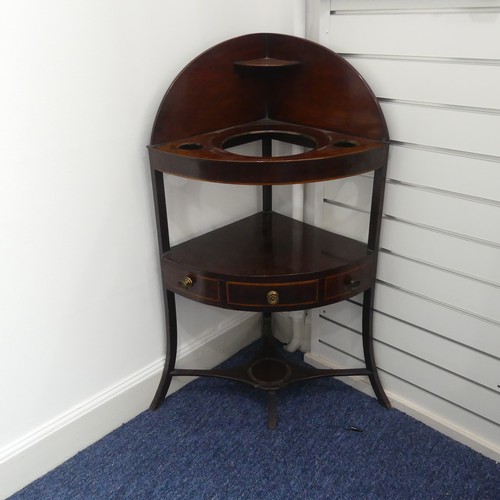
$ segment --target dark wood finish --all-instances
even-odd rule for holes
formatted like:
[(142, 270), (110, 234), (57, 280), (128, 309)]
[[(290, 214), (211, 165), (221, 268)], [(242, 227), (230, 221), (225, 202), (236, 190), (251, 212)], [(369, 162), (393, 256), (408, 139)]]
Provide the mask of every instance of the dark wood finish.
[(177, 353), (177, 323), (175, 301), (175, 294), (164, 289), (164, 305), (166, 325), (166, 355), (165, 362), (160, 382), (151, 404), (150, 408), (154, 410), (159, 408), (163, 402), (166, 396), (173, 377)]
[(373, 390), (378, 400), (383, 406), (390, 407), (390, 402), (383, 389), (379, 378), (375, 360), (373, 345), (373, 312), (374, 298), (373, 287), (364, 292), (363, 301), (362, 330), (362, 339), (365, 362), (368, 372), (368, 376)]
[[(377, 101), (371, 90), (359, 74), (342, 58), (325, 47), (300, 38), (284, 35), (259, 33), (240, 37), (222, 43), (206, 51), (190, 63), (178, 76), (165, 95), (158, 112), (153, 131), (151, 144), (156, 145), (213, 131), (225, 129), (266, 118), (387, 142), (388, 136), (386, 124)], [(234, 64), (240, 61), (248, 61), (268, 58), (301, 62), (292, 72), (288, 67), (282, 73), (275, 68), (271, 71), (236, 71)]]
[[(216, 279), (203, 276), (203, 271), (195, 270), (191, 266), (185, 265), (181, 266), (176, 263), (166, 259), (162, 259), (162, 273), (165, 288), (194, 300), (212, 305), (221, 305), (220, 282)], [(180, 283), (182, 279), (188, 277), (194, 283), (188, 288), (182, 287)]]
[(334, 271), (343, 272), (357, 268), (371, 258), (373, 254), (364, 243), (303, 223), (277, 213), (265, 213), (261, 212), (172, 247), (169, 251), (163, 254), (162, 261), (169, 261), (196, 270), (197, 274), (223, 279), (238, 278), (237, 281), (270, 282), (277, 280), (285, 282), (309, 280), (327, 276)]
[[(383, 166), (387, 155), (388, 143), (351, 135), (267, 119), (242, 124), (227, 129), (217, 130), (198, 135), (176, 139), (172, 141), (149, 147), (150, 160), (157, 170), (179, 176), (220, 183), (243, 184), (282, 184), (301, 183), (335, 179), (359, 174), (375, 170)], [(238, 155), (225, 150), (223, 144), (238, 145), (234, 138), (241, 138), (239, 144), (257, 141), (267, 134), (277, 133), (282, 132), (282, 141), (294, 144), (308, 143), (317, 144), (313, 149), (300, 155), (284, 156), (266, 158)]]
[[(264, 309), (275, 310), (297, 308), (302, 309), (314, 306), (319, 303), (319, 280), (306, 281), (285, 283), (280, 282), (270, 283), (226, 282), (227, 298), (227, 306), (237, 309), (254, 310), (260, 311)], [(276, 304), (269, 303), (268, 294), (272, 292), (278, 297)]]
[[(245, 310), (289, 310), (315, 307), (351, 297), (360, 293), (372, 284), (375, 277), (375, 260), (373, 252), (367, 249), (366, 244), (294, 220), (281, 214), (261, 212), (173, 247), (162, 255), (163, 282), (166, 288), (191, 299), (225, 308)], [(274, 307), (266, 302), (266, 293), (274, 288), (279, 292), (280, 300)], [(187, 289), (182, 288), (178, 281), (188, 276), (195, 282)]]
[(238, 67), (256, 69), (260, 68), (269, 69), (280, 69), (288, 67), (294, 67), (299, 65), (302, 63), (299, 61), (287, 60), (283, 59), (279, 59), (268, 57), (264, 57), (245, 61), (237, 61), (233, 64)]
[(271, 97), (269, 101), (268, 116), (278, 120), (335, 131), (345, 134), (384, 141), (388, 139), (387, 128), (377, 100), (363, 78), (341, 57), (322, 46), (308, 41), (292, 37), (284, 37), (272, 34), (269, 38), (269, 53), (278, 58), (284, 58), (286, 54), (293, 53), (302, 64), (290, 79), (289, 75), (275, 78), (271, 83)]
[[(326, 369), (318, 369), (301, 365), (291, 364), (280, 356), (275, 341), (272, 336), (271, 314), (264, 311), (262, 325), (262, 346), (256, 356), (247, 363), (239, 366), (223, 369), (174, 369), (170, 372), (170, 376), (200, 376), (226, 379), (245, 383), (268, 392), (271, 405), (268, 409), (268, 427), (272, 429), (276, 428), (276, 413), (274, 393), (290, 384), (303, 381), (327, 377), (360, 376), (370, 376), (371, 372), (368, 368)], [(159, 392), (162, 386), (160, 383)]]
[[(151, 406), (156, 409), (164, 399), (173, 376), (211, 376), (247, 382), (269, 393), (269, 428), (276, 427), (276, 390), (296, 381), (328, 376), (367, 375), (379, 402), (387, 407), (389, 403), (378, 378), (373, 349), (372, 318), (378, 247), (388, 151), (388, 131), (377, 100), (360, 75), (336, 53), (309, 41), (279, 34), (252, 34), (230, 40), (209, 49), (194, 60), (180, 73), (163, 98), (155, 122), (149, 147), (165, 302), (167, 348), (163, 376)], [(366, 368), (323, 370), (290, 364), (279, 355), (272, 337), (271, 312), (322, 306), (352, 297), (364, 292), (363, 317), (363, 345)], [(177, 330), (175, 294), (216, 307), (263, 312), (263, 349), (255, 359), (237, 368), (206, 370), (176, 369)], [(303, 223), (273, 212), (272, 186), (278, 184), (303, 183), (342, 178), (373, 171), (374, 177), (368, 242), (363, 243)], [(210, 182), (262, 185), (262, 212), (175, 246), (170, 246), (163, 173)], [(279, 141), (306, 148), (299, 155), (273, 156), (272, 141)], [(253, 142), (261, 142), (261, 156), (246, 156), (229, 150), (234, 147)]]
[[(262, 190), (262, 210), (265, 212), (271, 212), (272, 210), (273, 197), (272, 196), (272, 185), (263, 185)], [(272, 139), (268, 137), (262, 140), (261, 149), (262, 153), (262, 157), (268, 158), (272, 158)]]
[(347, 271), (343, 272), (337, 272), (331, 276), (325, 278), (324, 301), (330, 303), (334, 301), (344, 300), (360, 293), (371, 286), (375, 277), (375, 260), (371, 254), (370, 258), (358, 266), (353, 267)]

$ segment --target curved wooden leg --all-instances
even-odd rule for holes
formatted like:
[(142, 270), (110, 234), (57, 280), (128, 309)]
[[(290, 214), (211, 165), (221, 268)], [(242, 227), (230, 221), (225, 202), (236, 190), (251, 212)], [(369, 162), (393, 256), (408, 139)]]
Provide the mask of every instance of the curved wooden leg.
[(373, 346), (373, 306), (374, 296), (372, 287), (364, 292), (362, 320), (362, 330), (363, 348), (366, 367), (369, 371), (369, 378), (371, 385), (379, 403), (388, 408), (392, 407), (385, 393), (379, 378), (375, 361)]
[(160, 382), (149, 409), (155, 410), (160, 407), (164, 400), (172, 380), (172, 372), (175, 366), (177, 350), (177, 325), (175, 299), (175, 293), (168, 291), (164, 291), (164, 300), (166, 324), (166, 356), (164, 368)]

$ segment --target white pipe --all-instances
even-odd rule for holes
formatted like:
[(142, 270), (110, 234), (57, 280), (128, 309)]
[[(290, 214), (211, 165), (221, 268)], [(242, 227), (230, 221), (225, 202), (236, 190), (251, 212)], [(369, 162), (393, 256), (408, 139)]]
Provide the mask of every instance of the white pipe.
[(330, 26), (330, 0), (306, 0), (305, 9), (305, 38), (314, 42), (321, 43), (325, 36), (329, 32)]
[[(303, 342), (305, 327), (305, 311), (294, 311), (289, 313), (289, 317), (291, 318), (291, 338), (289, 342), (285, 347), (285, 350), (289, 352), (295, 352), (300, 347)], [(297, 220), (303, 221), (304, 215), (304, 185), (300, 184), (294, 184), (292, 187), (292, 217)]]
[(303, 342), (304, 337), (305, 325), (305, 311), (302, 310), (298, 311), (293, 311), (289, 313), (291, 319), (292, 325), (292, 335), (289, 343), (284, 346), (285, 350), (289, 352), (294, 352), (299, 349)]
[(292, 218), (302, 222), (304, 218), (304, 184), (292, 184)]
[[(306, 0), (305, 7), (306, 24), (305, 34), (305, 38), (313, 41), (320, 42), (329, 29), (330, 9), (330, 0)], [(292, 217), (297, 220), (303, 222), (306, 217), (308, 223), (313, 223), (314, 215), (309, 207), (310, 201), (315, 199), (310, 187), (306, 190), (303, 184), (294, 184), (292, 188)], [(306, 349), (309, 342), (306, 338), (306, 313), (303, 311), (294, 311), (289, 313), (292, 324), (292, 334), (289, 343), (285, 346), (285, 350), (293, 352), (302, 347)], [(308, 203), (304, 203), (306, 195)], [(301, 151), (294, 151), (297, 153)]]

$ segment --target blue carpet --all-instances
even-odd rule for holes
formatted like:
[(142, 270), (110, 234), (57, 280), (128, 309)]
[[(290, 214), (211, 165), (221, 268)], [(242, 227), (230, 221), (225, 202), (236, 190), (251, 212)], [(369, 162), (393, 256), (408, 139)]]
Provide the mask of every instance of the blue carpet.
[[(146, 411), (12, 497), (18, 499), (262, 499), (500, 499), (500, 465), (394, 409), (386, 410), (373, 399), (334, 379), (325, 379), (296, 384), (278, 392), (278, 427), (274, 432), (266, 428), (267, 405), (266, 394), (249, 386), (228, 381), (200, 378), (168, 398), (162, 408), (156, 412)], [(241, 353), (230, 361), (240, 361)], [(242, 353), (247, 356), (254, 346)]]

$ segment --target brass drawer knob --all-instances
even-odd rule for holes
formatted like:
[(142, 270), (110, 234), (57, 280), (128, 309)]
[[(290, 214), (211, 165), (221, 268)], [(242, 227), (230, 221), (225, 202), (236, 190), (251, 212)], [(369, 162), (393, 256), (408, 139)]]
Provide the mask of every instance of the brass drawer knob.
[(271, 305), (276, 305), (279, 301), (279, 294), (277, 291), (273, 290), (272, 290), (267, 293), (267, 302)]
[(356, 288), (358, 288), (361, 284), (360, 280), (358, 280), (350, 279), (346, 284), (346, 288), (353, 290)]
[(190, 288), (194, 283), (192, 279), (189, 277), (185, 277), (178, 281), (178, 285), (182, 288), (186, 290)]

